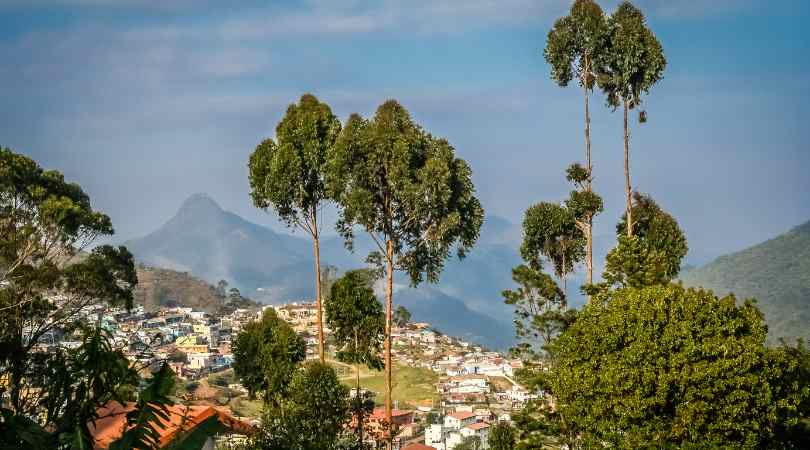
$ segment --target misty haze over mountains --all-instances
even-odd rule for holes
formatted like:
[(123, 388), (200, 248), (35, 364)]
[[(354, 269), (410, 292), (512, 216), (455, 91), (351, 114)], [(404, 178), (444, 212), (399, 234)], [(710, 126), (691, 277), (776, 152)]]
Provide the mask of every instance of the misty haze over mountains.
[[(148, 265), (190, 273), (212, 284), (224, 278), (246, 296), (265, 303), (280, 303), (314, 298), (314, 266), (311, 241), (305, 238), (278, 232), (250, 222), (233, 213), (224, 210), (207, 194), (195, 194), (188, 198), (169, 221), (149, 235), (125, 242), (138, 261)], [(396, 279), (394, 303), (403, 305), (412, 312), (415, 320), (429, 322), (443, 332), (499, 349), (507, 348), (513, 342), (512, 309), (504, 304), (500, 292), (512, 285), (510, 269), (520, 263), (518, 252), (520, 228), (501, 218), (488, 217), (482, 231), (482, 237), (472, 252), (462, 262), (454, 258), (449, 259), (438, 285), (424, 283), (417, 288), (411, 288), (403, 275)], [(332, 235), (321, 240), (322, 265), (335, 265), (341, 272), (365, 266), (364, 260), (374, 245), (362, 233), (358, 233), (353, 254), (346, 250), (342, 237)]]
[[(248, 297), (264, 303), (280, 303), (314, 298), (312, 242), (307, 238), (276, 231), (253, 223), (225, 210), (206, 194), (195, 194), (187, 199), (172, 218), (149, 235), (125, 243), (140, 262), (152, 266), (187, 272), (212, 284), (224, 278)], [(429, 322), (443, 332), (499, 349), (505, 349), (515, 342), (511, 308), (503, 303), (501, 291), (513, 287), (510, 269), (520, 264), (519, 249), (521, 237), (521, 227), (497, 216), (487, 216), (478, 243), (464, 260), (449, 258), (438, 284), (424, 283), (413, 289), (401, 273), (395, 281), (395, 303), (403, 305), (413, 313), (415, 320)], [(756, 297), (771, 326), (771, 338), (807, 336), (809, 317), (810, 279), (800, 273), (810, 261), (810, 225), (806, 224), (782, 236), (734, 255), (720, 257), (717, 261), (702, 267), (685, 269), (682, 278), (687, 286), (699, 285), (716, 290), (719, 295), (735, 291), (739, 298)], [(321, 239), (321, 264), (336, 266), (341, 272), (365, 266), (365, 256), (375, 248), (363, 232), (357, 232), (354, 253), (347, 251), (342, 238), (333, 234)], [(615, 244), (614, 236), (595, 236), (595, 261), (598, 275), (608, 250)], [(572, 306), (579, 307), (586, 301), (579, 290), (583, 280), (582, 274), (576, 272), (567, 282), (567, 292)]]

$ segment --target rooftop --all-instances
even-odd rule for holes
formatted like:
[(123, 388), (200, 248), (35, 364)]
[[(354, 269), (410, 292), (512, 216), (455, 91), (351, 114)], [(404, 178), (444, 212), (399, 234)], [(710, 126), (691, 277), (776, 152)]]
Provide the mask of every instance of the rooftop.
[(449, 416), (459, 420), (463, 420), (471, 418), (477, 416), (473, 413), (471, 412), (454, 412), (447, 415)]

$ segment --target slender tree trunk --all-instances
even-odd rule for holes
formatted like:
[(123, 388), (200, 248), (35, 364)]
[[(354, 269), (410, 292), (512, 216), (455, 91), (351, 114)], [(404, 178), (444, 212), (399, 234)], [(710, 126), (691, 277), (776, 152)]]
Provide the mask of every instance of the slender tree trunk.
[[(356, 387), (355, 404), (357, 405), (358, 431), (358, 449), (361, 450), (363, 447), (363, 405), (361, 402), (362, 398), (360, 396), (360, 363), (356, 360)], [(358, 339), (357, 328), (354, 329), (355, 339), (355, 354), (358, 354)]]
[(392, 448), (392, 393), (392, 366), (391, 353), (392, 339), (391, 335), (392, 327), (392, 307), (393, 285), (393, 243), (389, 238), (386, 242), (387, 277), (386, 292), (386, 314), (384, 351), (385, 349), (385, 387), (386, 393), (385, 402), (386, 418), (388, 429), (388, 450)]
[(591, 187), (592, 180), (592, 157), (591, 148), (590, 125), (591, 122), (589, 108), (589, 91), (586, 85), (584, 94), (585, 118), (585, 128), (586, 156), (588, 179), (586, 183), (586, 189), (591, 192), (592, 186)]
[(318, 350), (321, 363), (325, 363), (324, 344), (323, 319), (322, 309), (321, 280), (320, 254), (319, 245), (319, 237), (317, 221), (317, 211), (313, 210), (312, 222), (313, 226), (313, 244), (315, 264), (316, 284), (316, 302), (317, 316), (318, 338)]
[[(591, 193), (592, 187), (592, 155), (590, 131), (590, 126), (591, 122), (589, 108), (589, 92), (587, 78), (584, 83), (585, 129), (586, 155), (587, 163), (587, 172), (588, 178), (585, 186), (587, 191)], [(592, 237), (593, 223), (593, 217), (588, 217), (586, 225), (586, 273), (586, 280), (587, 284), (592, 284), (593, 280), (593, 241)], [(590, 301), (590, 294), (587, 299)]]
[[(586, 280), (587, 284), (592, 284), (593, 282), (593, 218), (589, 217), (586, 225), (587, 229), (586, 233), (587, 245), (586, 263), (587, 275)], [(590, 301), (590, 294), (588, 298)]]
[(632, 207), (632, 191), (630, 174), (629, 157), (630, 148), (629, 143), (630, 136), (628, 120), (628, 116), (629, 108), (628, 103), (625, 99), (624, 104), (624, 167), (625, 179), (626, 201), (626, 214), (627, 236), (631, 238), (633, 234)]

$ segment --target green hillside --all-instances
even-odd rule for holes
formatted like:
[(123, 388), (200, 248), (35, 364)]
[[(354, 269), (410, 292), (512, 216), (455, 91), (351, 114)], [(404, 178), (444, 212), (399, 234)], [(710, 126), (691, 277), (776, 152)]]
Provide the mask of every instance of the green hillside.
[(810, 340), (810, 221), (788, 232), (768, 241), (739, 252), (721, 257), (707, 265), (684, 273), (681, 278), (686, 286), (701, 286), (714, 290), (718, 295), (732, 292), (739, 298), (755, 298), (758, 305), (765, 315), (772, 341), (782, 337), (790, 339), (801, 337)]

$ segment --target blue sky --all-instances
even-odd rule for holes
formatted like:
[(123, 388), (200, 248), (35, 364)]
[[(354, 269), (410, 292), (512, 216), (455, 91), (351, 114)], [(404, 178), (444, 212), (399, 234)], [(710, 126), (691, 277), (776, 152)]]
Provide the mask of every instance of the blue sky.
[[(581, 93), (575, 88), (560, 89), (551, 82), (541, 54), (552, 21), (567, 11), (569, 0), (426, 0), (262, 2), (168, 1), (128, 0), (0, 0), (0, 144), (36, 158), (43, 166), (59, 169), (86, 188), (98, 208), (111, 215), (122, 240), (141, 235), (161, 225), (192, 192), (208, 192), (226, 208), (265, 225), (279, 226), (250, 205), (246, 175), (247, 156), (261, 139), (271, 135), (286, 106), (308, 91), (328, 102), (343, 120), (353, 111), (369, 116), (384, 99), (397, 98), (433, 134), (446, 137), (472, 166), (479, 195), (487, 211), (519, 223), (525, 208), (536, 201), (563, 200), (568, 190), (562, 170), (583, 154)], [(650, 119), (644, 126), (632, 125), (632, 166), (635, 187), (654, 196), (679, 219), (690, 240), (690, 263), (702, 263), (720, 254), (754, 244), (810, 219), (810, 156), (808, 141), (810, 31), (803, 27), (810, 18), (810, 2), (798, 0), (638, 0), (665, 49), (669, 64), (665, 77), (645, 101)], [(621, 115), (605, 108), (602, 95), (592, 98), (596, 188), (605, 196), (607, 210), (598, 220), (596, 232), (608, 240), (623, 205)], [(602, 1), (609, 13), (617, 1)]]

